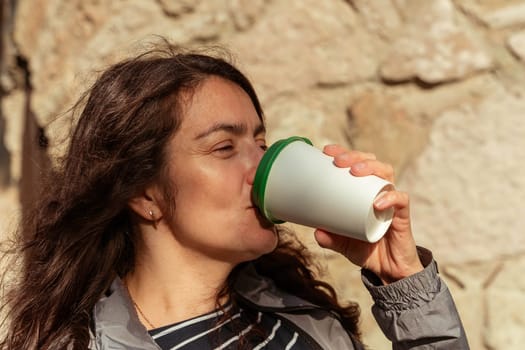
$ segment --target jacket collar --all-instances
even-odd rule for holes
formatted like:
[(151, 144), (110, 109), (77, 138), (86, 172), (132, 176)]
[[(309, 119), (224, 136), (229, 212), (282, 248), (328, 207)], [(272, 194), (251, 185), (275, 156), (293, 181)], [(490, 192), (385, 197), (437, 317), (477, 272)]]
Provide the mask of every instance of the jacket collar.
[(153, 340), (139, 319), (126, 288), (120, 278), (116, 278), (105, 296), (97, 302), (94, 309), (95, 331), (95, 349), (118, 349), (141, 350), (160, 350), (160, 348)]
[(234, 285), (234, 290), (244, 299), (258, 308), (269, 311), (292, 310), (318, 308), (318, 306), (296, 296), (290, 294), (279, 289), (271, 279), (259, 275), (252, 263), (248, 264), (241, 272), (237, 280)]
[[(105, 296), (98, 301), (94, 309), (95, 332), (92, 342), (92, 349), (160, 350), (159, 346), (153, 340), (139, 319), (128, 292), (120, 278), (116, 278)], [(300, 298), (282, 291), (269, 279), (258, 274), (252, 264), (248, 264), (241, 272), (235, 284), (234, 288), (244, 301), (261, 311), (284, 312), (300, 310), (321, 310), (319, 307)]]

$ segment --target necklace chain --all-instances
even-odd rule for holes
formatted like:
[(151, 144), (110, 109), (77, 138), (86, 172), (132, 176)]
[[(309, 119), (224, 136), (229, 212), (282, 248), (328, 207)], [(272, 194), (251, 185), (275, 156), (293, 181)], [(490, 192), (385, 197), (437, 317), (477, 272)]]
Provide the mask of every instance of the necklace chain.
[(128, 294), (135, 308), (138, 312), (140, 315), (151, 329), (155, 329), (156, 328), (149, 320), (145, 315), (139, 306), (132, 297), (128, 287), (127, 284), (125, 286), (128, 292)]

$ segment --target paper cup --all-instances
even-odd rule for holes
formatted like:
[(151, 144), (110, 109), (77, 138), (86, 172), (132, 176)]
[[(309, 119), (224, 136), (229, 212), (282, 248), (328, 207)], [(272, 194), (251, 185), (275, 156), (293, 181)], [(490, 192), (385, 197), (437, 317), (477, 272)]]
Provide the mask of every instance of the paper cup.
[(373, 202), (379, 193), (394, 189), (393, 185), (387, 181), (376, 176), (357, 177), (350, 174), (349, 168), (339, 168), (333, 164), (333, 158), (312, 146), (311, 141), (302, 137), (295, 136), (275, 142), (265, 153), (256, 171), (253, 188), (254, 202), (266, 218), (275, 223), (291, 222), (370, 242), (376, 242), (384, 235), (392, 221), (393, 209), (378, 211), (373, 208)]

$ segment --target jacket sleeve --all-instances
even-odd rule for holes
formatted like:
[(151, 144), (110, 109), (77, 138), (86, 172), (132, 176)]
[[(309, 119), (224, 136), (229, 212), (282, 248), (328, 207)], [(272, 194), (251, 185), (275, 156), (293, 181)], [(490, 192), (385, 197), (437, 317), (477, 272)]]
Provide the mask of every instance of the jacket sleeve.
[(455, 305), (447, 286), (439, 276), (437, 266), (429, 250), (418, 247), (418, 253), (425, 269), (418, 273), (388, 285), (383, 285), (377, 276), (368, 270), (362, 269), (362, 280), (372, 296), (374, 303), (372, 310), (373, 315), (387, 338), (392, 341), (394, 350), (452, 349), (457, 350), (469, 349), (467, 338)]

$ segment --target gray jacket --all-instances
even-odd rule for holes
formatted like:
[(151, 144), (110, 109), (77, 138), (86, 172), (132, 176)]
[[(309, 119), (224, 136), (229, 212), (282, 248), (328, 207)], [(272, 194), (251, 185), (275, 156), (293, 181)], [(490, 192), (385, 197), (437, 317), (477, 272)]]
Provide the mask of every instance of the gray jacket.
[[(458, 350), (469, 349), (464, 331), (451, 296), (446, 286), (437, 274), (437, 267), (429, 251), (420, 248), (420, 256), (426, 268), (422, 272), (386, 286), (381, 286), (374, 275), (366, 271), (362, 272), (362, 280), (376, 302), (372, 310), (379, 325), (385, 334), (393, 343), (394, 350), (414, 349), (451, 349)], [(294, 328), (303, 336), (310, 340), (313, 349), (363, 349), (361, 345), (350, 337), (333, 314), (299, 298), (279, 290), (272, 281), (257, 274), (250, 264), (242, 273), (235, 287), (246, 305), (260, 311), (270, 312)], [(116, 279), (108, 292), (94, 307), (94, 331), (90, 348), (94, 350), (138, 349), (159, 350), (159, 346), (155, 343), (139, 320), (128, 294), (121, 281)]]

